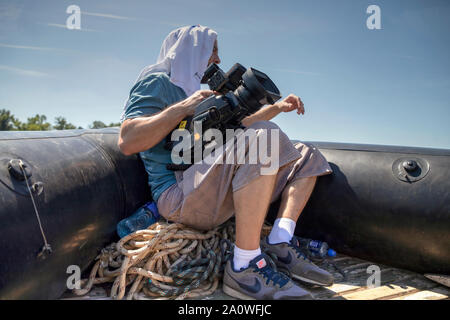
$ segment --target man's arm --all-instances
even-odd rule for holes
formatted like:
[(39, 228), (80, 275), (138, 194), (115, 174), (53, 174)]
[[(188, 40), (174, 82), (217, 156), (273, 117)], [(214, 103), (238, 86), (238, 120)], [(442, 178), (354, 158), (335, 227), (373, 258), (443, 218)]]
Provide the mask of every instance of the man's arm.
[(242, 120), (242, 124), (247, 127), (254, 123), (254, 122), (261, 121), (268, 121), (277, 116), (281, 111), (280, 107), (279, 109), (276, 104), (273, 105), (269, 105), (261, 109), (255, 113), (249, 116), (248, 116)]
[(289, 112), (297, 109), (297, 114), (304, 114), (305, 110), (304, 109), (304, 105), (300, 98), (292, 94), (281, 101), (276, 103), (272, 105), (269, 105), (261, 109), (255, 113), (247, 117), (242, 120), (242, 124), (247, 127), (253, 123), (259, 121), (269, 121), (280, 113), (283, 112)]
[(162, 111), (148, 117), (139, 117), (125, 120), (121, 126), (118, 142), (119, 150), (126, 155), (130, 155), (144, 151), (156, 145), (174, 129), (179, 122), (187, 116), (193, 114), (197, 105), (207, 97), (214, 93), (209, 90), (199, 90), (189, 97), (167, 108)]

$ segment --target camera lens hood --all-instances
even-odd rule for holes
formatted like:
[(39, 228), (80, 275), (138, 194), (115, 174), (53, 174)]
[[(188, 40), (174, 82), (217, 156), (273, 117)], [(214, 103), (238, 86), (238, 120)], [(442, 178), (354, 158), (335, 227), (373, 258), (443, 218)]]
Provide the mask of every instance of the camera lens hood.
[(263, 105), (266, 104), (272, 104), (281, 98), (280, 92), (276, 86), (270, 78), (266, 74), (262, 72), (252, 68), (248, 68), (242, 77), (244, 83), (247, 90), (249, 90), (254, 97)]

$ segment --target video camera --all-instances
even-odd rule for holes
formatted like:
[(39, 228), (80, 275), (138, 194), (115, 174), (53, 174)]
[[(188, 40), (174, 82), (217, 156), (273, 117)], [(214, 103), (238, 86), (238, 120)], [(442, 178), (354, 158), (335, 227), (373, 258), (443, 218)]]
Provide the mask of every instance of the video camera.
[[(280, 92), (276, 86), (267, 75), (255, 69), (251, 68), (247, 69), (237, 62), (231, 68), (226, 74), (215, 64), (211, 64), (205, 72), (204, 76), (210, 89), (220, 93), (220, 95), (213, 95), (205, 99), (196, 107), (194, 115), (188, 117), (181, 121), (175, 130), (188, 130), (191, 139), (190, 144), (191, 149), (200, 147), (204, 149), (207, 142), (203, 142), (203, 133), (210, 128), (214, 128), (219, 130), (225, 135), (226, 129), (233, 129), (242, 128), (241, 120), (256, 112), (266, 104), (272, 104), (281, 98)], [(172, 150), (175, 145), (182, 141), (171, 141), (173, 131), (167, 138), (165, 146), (167, 150)], [(167, 167), (172, 170), (183, 170), (191, 165), (177, 165), (171, 164)], [(194, 125), (200, 123), (202, 130), (201, 134), (195, 133)]]

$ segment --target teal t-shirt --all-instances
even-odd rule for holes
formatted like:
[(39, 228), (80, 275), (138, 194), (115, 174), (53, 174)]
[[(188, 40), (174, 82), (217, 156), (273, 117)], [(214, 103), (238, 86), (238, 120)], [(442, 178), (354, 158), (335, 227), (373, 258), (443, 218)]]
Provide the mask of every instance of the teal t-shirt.
[[(127, 102), (122, 120), (151, 115), (160, 111), (169, 106), (186, 98), (187, 97), (183, 89), (171, 83), (167, 74), (163, 73), (153, 73), (138, 81), (132, 88)], [(145, 151), (139, 153), (144, 164), (148, 177), (148, 182), (151, 189), (153, 201), (157, 201), (162, 192), (176, 182), (174, 172), (166, 168), (167, 163), (172, 163), (171, 158), (171, 152), (164, 148), (165, 139), (153, 147)]]

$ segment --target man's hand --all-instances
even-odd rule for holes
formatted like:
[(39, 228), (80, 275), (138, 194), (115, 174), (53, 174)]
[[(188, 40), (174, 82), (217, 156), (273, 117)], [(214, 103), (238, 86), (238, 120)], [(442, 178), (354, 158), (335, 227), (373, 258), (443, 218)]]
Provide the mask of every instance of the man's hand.
[(257, 121), (269, 121), (276, 116), (281, 112), (290, 112), (296, 109), (298, 114), (304, 114), (305, 110), (304, 105), (300, 98), (292, 94), (291, 94), (285, 98), (281, 101), (274, 104), (261, 109), (255, 113), (247, 117), (242, 120), (242, 124), (247, 127), (253, 123)]
[(297, 114), (304, 114), (305, 110), (304, 105), (300, 98), (293, 94), (291, 94), (285, 98), (281, 101), (274, 104), (282, 112), (290, 112), (294, 110), (297, 110)]
[(195, 109), (197, 105), (205, 99), (214, 94), (215, 94), (215, 92), (210, 90), (197, 90), (197, 91), (183, 101), (182, 103), (186, 109), (185, 108), (186, 114), (187, 115), (192, 115), (195, 113)]

